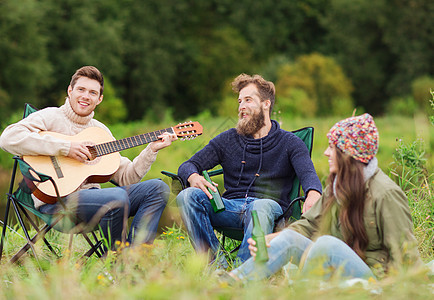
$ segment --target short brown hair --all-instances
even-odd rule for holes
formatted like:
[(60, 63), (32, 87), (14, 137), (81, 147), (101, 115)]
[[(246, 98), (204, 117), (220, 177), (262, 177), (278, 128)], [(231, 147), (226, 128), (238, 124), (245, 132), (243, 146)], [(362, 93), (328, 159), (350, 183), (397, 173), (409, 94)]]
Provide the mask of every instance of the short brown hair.
[(103, 95), (104, 85), (104, 81), (102, 73), (95, 67), (93, 66), (83, 66), (76, 71), (72, 77), (70, 83), (70, 85), (73, 89), (79, 77), (86, 77), (91, 79), (96, 80), (100, 83), (101, 88), (100, 89), (100, 96)]
[(265, 80), (262, 76), (256, 74), (252, 76), (247, 74), (242, 73), (233, 80), (232, 85), (232, 90), (237, 93), (238, 93), (245, 87), (250, 84), (254, 84), (257, 87), (261, 101), (269, 100), (271, 101), (270, 110), (270, 115), (273, 108), (275, 101), (275, 87), (273, 82)]

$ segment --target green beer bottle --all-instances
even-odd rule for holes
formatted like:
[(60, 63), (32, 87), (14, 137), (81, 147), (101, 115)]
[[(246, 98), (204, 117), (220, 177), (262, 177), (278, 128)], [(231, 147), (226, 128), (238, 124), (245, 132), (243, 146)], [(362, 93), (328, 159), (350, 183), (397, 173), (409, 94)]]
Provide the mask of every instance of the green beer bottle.
[(265, 237), (264, 233), (260, 225), (258, 215), (256, 210), (252, 210), (251, 214), (252, 214), (253, 227), (252, 234), (252, 238), (256, 243), (257, 252), (256, 253), (255, 262), (260, 263), (264, 263), (268, 261), (268, 252), (266, 244)]
[[(213, 198), (211, 199), (210, 200), (212, 206), (215, 213), (217, 213), (225, 210), (225, 207), (217, 188), (217, 192), (212, 191), (209, 187), (208, 190), (211, 194)], [(215, 186), (212, 182), (207, 171), (205, 169), (202, 173), (205, 179), (209, 182), (215, 187)]]

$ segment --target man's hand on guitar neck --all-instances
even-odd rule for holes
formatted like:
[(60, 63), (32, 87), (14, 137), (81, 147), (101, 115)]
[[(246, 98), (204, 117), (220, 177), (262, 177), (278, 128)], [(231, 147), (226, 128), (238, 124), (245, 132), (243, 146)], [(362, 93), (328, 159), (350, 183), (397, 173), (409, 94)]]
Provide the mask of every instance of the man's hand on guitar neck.
[[(91, 154), (88, 148), (85, 143), (71, 142), (70, 150), (67, 156), (82, 162), (93, 159)], [(172, 142), (178, 139), (176, 135), (166, 132), (159, 136), (160, 139), (149, 144), (153, 152), (157, 152), (162, 149), (171, 145)]]
[(172, 142), (178, 139), (178, 138), (175, 134), (171, 134), (167, 132), (166, 132), (159, 136), (160, 139), (151, 143), (150, 144), (151, 149), (153, 152), (157, 152), (162, 149), (171, 145)]
[(71, 142), (71, 146), (69, 152), (67, 156), (71, 158), (75, 159), (81, 162), (92, 159), (92, 155), (87, 147), (84, 143), (75, 142)]

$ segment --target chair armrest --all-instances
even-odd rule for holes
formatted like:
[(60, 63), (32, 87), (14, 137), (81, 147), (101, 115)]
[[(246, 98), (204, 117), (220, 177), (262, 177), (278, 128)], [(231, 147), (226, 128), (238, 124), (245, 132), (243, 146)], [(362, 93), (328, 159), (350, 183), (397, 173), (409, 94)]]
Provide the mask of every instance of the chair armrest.
[(180, 182), (182, 190), (186, 188), (184, 183), (180, 176), (179, 176), (176, 174), (171, 172), (165, 171), (164, 170), (160, 172), (162, 173), (162, 174), (171, 178), (173, 179), (171, 180), (178, 180)]
[(223, 174), (223, 170), (221, 167), (220, 169), (209, 171), (208, 170), (208, 175), (211, 177), (218, 175), (222, 175)]
[(300, 201), (305, 201), (305, 196), (299, 196), (291, 201), (288, 207), (279, 218), (275, 220), (275, 224), (279, 224), (280, 222), (280, 224), (279, 228), (282, 225), (280, 221), (282, 220), (286, 224), (288, 220), (292, 217), (292, 212), (293, 212), (292, 208), (297, 202), (300, 203)]
[(115, 186), (117, 187), (121, 187), (120, 186), (117, 182), (112, 179), (111, 178), (109, 182)]

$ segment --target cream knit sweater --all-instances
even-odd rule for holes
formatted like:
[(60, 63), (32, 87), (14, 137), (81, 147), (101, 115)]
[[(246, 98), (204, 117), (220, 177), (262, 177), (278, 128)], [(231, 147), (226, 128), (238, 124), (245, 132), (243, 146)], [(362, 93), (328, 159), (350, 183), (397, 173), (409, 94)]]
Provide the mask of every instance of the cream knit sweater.
[[(41, 131), (52, 131), (67, 135), (75, 135), (89, 127), (99, 127), (105, 129), (111, 134), (110, 130), (102, 123), (92, 118), (94, 113), (84, 117), (79, 116), (73, 111), (68, 99), (66, 99), (65, 104), (60, 107), (51, 107), (43, 109), (31, 114), (26, 118), (16, 123), (9, 126), (5, 129), (0, 137), (0, 148), (15, 155), (42, 155), (57, 156), (62, 155), (66, 156), (69, 153), (71, 142), (52, 137), (48, 135), (41, 136), (37, 133)], [(113, 180), (122, 186), (136, 183), (140, 181), (149, 170), (157, 155), (148, 145), (132, 162), (126, 157), (121, 156), (120, 167), (113, 176)], [(99, 184), (85, 183), (78, 189), (86, 189), (92, 187), (100, 188)], [(46, 204), (34, 197), (35, 208)]]

